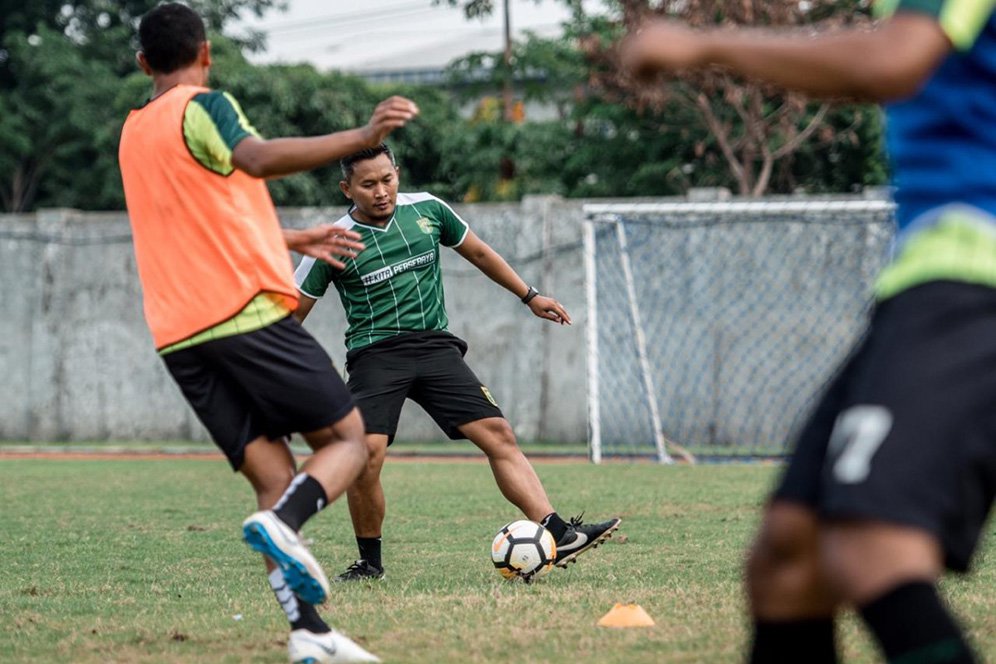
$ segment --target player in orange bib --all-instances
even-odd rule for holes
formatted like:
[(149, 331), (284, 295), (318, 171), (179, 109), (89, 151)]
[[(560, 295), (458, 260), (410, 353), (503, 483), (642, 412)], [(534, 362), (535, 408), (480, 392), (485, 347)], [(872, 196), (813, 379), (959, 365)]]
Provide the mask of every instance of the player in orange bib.
[[(270, 583), (292, 626), (289, 647), (292, 662), (364, 662), (380, 660), (327, 625), (314, 608), (328, 597), (328, 579), (297, 533), (304, 522), (344, 492), (368, 463), (362, 418), (328, 355), (291, 315), (299, 302), (287, 248), (342, 266), (336, 257), (350, 257), (363, 247), (356, 234), (326, 225), (306, 231), (281, 230), (264, 178), (282, 176), (324, 165), (345, 155), (372, 146), (417, 115), (416, 104), (398, 96), (382, 101), (364, 127), (321, 136), (262, 140), (232, 96), (206, 87), (212, 57), (201, 18), (187, 6), (171, 3), (158, 6), (141, 18), (139, 65), (154, 80), (151, 99), (130, 113), (122, 130), (119, 158), (147, 319), (156, 347), (181, 391), (234, 468), (251, 482), (260, 510), (242, 524), (246, 543), (265, 555)], [(285, 437), (298, 431), (315, 452), (298, 473)]]

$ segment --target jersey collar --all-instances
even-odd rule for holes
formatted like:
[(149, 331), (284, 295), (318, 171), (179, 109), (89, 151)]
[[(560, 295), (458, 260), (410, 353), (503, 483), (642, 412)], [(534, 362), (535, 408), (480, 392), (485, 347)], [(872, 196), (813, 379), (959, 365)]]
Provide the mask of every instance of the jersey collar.
[(353, 205), (349, 210), (347, 214), (354, 224), (370, 230), (381, 232), (387, 232), (393, 224), (397, 215), (397, 204), (396, 204), (394, 213), (391, 218), (383, 227), (369, 224), (359, 221), (353, 216), (353, 212), (357, 208)]

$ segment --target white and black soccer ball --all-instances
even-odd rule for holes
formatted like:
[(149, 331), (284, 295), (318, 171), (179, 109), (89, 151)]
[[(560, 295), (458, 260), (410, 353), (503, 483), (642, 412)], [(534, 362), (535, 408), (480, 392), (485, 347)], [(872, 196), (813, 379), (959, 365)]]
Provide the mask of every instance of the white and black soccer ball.
[(547, 573), (553, 567), (556, 555), (556, 541), (548, 530), (536, 522), (525, 520), (519, 520), (510, 523), (501, 528), (496, 535), (491, 548), (492, 560), (496, 568), (503, 577), (510, 580), (521, 579), (527, 583)]

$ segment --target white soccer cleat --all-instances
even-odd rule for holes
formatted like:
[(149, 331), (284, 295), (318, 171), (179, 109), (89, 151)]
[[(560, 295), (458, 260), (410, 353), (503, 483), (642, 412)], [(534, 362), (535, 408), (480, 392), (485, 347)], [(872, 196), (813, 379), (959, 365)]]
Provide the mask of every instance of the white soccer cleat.
[(288, 643), (289, 656), (291, 664), (339, 664), (381, 662), (379, 658), (370, 653), (344, 635), (334, 630), (324, 634), (317, 634), (304, 629), (291, 631)]
[(256, 512), (243, 522), (244, 539), (251, 548), (267, 556), (281, 569), (287, 584), (303, 601), (315, 605), (323, 603), (329, 594), (329, 582), (320, 565), (302, 541), (297, 533), (279, 519), (271, 510)]

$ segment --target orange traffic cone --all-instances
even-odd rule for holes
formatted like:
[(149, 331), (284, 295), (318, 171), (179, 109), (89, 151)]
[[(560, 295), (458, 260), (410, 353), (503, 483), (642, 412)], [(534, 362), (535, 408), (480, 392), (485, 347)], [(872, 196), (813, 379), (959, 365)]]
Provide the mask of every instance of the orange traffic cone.
[(613, 608), (600, 619), (597, 624), (604, 627), (616, 627), (620, 628), (635, 627), (645, 627), (654, 626), (655, 622), (643, 608), (639, 605), (634, 603), (626, 604), (616, 603)]

